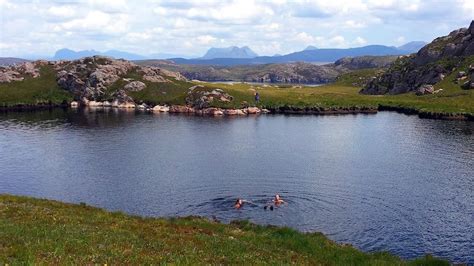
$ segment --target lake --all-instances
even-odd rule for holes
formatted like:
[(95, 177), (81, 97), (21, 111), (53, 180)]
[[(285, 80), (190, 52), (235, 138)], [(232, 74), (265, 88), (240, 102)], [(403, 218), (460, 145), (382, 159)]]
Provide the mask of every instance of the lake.
[[(390, 112), (382, 112), (375, 115), (307, 116), (268, 115), (245, 117), (205, 117), (165, 114), (147, 114), (114, 110), (99, 112), (57, 109), (52, 111), (9, 113), (0, 114), (0, 193), (32, 196), (77, 203), (82, 202), (111, 210), (147, 216), (180, 216), (197, 215), (216, 218), (224, 222), (239, 219), (247, 219), (260, 224), (283, 225), (309, 232), (318, 231), (341, 243), (349, 243), (365, 251), (387, 250), (404, 258), (413, 258), (428, 253), (456, 262), (474, 262), (474, 122), (427, 120)], [(276, 192), (289, 203), (272, 211), (262, 209)], [(232, 209), (232, 204), (238, 196), (251, 201), (239, 210)]]
[(271, 83), (255, 82), (235, 81), (200, 81), (198, 82), (203, 82), (215, 84), (223, 84), (232, 85), (247, 84), (257, 86), (262, 86), (281, 87), (285, 88), (298, 87), (318, 87), (324, 85), (324, 83), (310, 83), (306, 84), (302, 83), (301, 84), (297, 83)]

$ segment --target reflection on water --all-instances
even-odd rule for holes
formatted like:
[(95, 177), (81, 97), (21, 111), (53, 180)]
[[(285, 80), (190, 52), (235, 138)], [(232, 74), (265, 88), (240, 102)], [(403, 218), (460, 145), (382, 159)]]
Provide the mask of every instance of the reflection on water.
[[(161, 114), (145, 114), (111, 109), (100, 111), (85, 110), (65, 111), (57, 109), (50, 111), (0, 114), (0, 192), (49, 198), (71, 202), (84, 202), (109, 209), (150, 216), (175, 216), (198, 215), (217, 218), (225, 222), (236, 219), (247, 219), (264, 224), (286, 225), (305, 231), (321, 231), (334, 240), (351, 243), (365, 251), (388, 250), (408, 259), (430, 253), (458, 262), (473, 262), (474, 170), (474, 122), (423, 120), (416, 117), (384, 112), (376, 115), (317, 116), (293, 116), (273, 115), (254, 117), (217, 118)], [(263, 209), (275, 193), (280, 193), (289, 204), (271, 211)], [(237, 196), (251, 201), (239, 210), (231, 208)]]

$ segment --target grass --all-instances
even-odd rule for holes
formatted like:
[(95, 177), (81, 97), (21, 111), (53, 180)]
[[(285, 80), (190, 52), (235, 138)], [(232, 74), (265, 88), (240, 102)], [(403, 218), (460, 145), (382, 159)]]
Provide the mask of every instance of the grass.
[(405, 261), (386, 252), (364, 253), (348, 245), (340, 245), (328, 239), (320, 233), (301, 233), (291, 229), (255, 225), (248, 222), (235, 222), (227, 225), (196, 217), (164, 219), (160, 218), (147, 218), (127, 215), (119, 212), (109, 212), (83, 204), (75, 205), (53, 201), (6, 195), (0, 195), (0, 264), (150, 264), (162, 263), (185, 264), (246, 264), (353, 265), (448, 265), (447, 262), (429, 256), (411, 261)]
[(22, 81), (16, 81), (9, 83), (0, 83), (0, 106), (7, 106), (24, 104), (27, 105), (52, 104), (59, 104), (70, 101), (73, 99), (72, 95), (59, 87), (56, 82), (56, 73), (52, 66), (47, 65), (40, 68), (40, 77), (37, 78), (27, 77)]
[[(442, 93), (422, 96), (417, 96), (413, 93), (397, 95), (362, 95), (358, 93), (361, 88), (352, 86), (346, 85), (351, 79), (342, 78), (342, 81), (318, 87), (288, 88), (253, 86), (260, 93), (260, 106), (269, 108), (282, 106), (307, 107), (371, 107), (376, 108), (381, 105), (385, 106), (407, 108), (415, 109), (421, 112), (434, 112), (460, 114), (474, 114), (474, 91), (462, 90), (459, 86), (448, 80), (454, 78), (454, 73), (434, 87), (443, 89)], [(242, 101), (246, 101), (250, 103), (254, 102), (253, 98), (254, 92), (248, 84), (237, 83), (233, 85), (223, 84), (205, 84), (210, 87), (218, 87), (223, 89), (234, 97), (234, 101), (227, 105), (238, 107)]]

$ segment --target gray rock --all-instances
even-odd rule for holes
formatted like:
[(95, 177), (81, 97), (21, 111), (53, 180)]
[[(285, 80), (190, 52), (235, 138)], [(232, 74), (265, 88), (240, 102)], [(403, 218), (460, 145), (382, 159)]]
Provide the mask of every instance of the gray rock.
[(474, 89), (474, 79), (470, 80), (469, 80), (464, 83), (461, 87), (466, 90)]
[(421, 85), (416, 91), (416, 95), (419, 96), (429, 94), (433, 94), (434, 92), (435, 91), (433, 86), (431, 85)]
[(146, 88), (146, 84), (140, 81), (133, 81), (124, 86), (124, 89), (128, 91), (132, 91), (137, 92), (135, 91), (140, 91)]
[(211, 91), (199, 90), (195, 90), (196, 86), (192, 86), (188, 92), (186, 98), (186, 103), (191, 106), (197, 109), (201, 109), (210, 107), (211, 103), (215, 101), (223, 103), (232, 101), (233, 97), (227, 93), (220, 89), (214, 89)]
[(459, 71), (457, 75), (457, 78), (461, 78), (465, 76), (466, 76), (466, 72), (464, 71)]

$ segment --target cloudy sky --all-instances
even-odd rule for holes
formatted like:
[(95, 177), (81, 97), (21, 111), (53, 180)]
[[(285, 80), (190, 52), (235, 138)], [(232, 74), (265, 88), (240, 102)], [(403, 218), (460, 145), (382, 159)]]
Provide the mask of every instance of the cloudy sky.
[(111, 0), (0, 0), (0, 56), (52, 55), (56, 50), (66, 47), (74, 50), (93, 49), (101, 51), (115, 49), (147, 55), (158, 53), (195, 56), (202, 55), (210, 47), (242, 46), (247, 45), (260, 55), (282, 54), (303, 49), (310, 44), (319, 47), (354, 47), (371, 44), (399, 45), (412, 40), (430, 41), (437, 36), (444, 35), (457, 28), (467, 27), (474, 16), (474, 0), (436, 0), (432, 1), (412, 0), (334, 0), (288, 1), (284, 0), (268, 1), (244, 0), (239, 1), (227, 0), (180, 1), (146, 0), (137, 1)]

